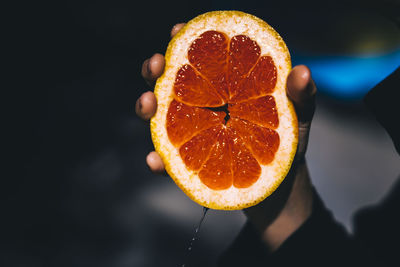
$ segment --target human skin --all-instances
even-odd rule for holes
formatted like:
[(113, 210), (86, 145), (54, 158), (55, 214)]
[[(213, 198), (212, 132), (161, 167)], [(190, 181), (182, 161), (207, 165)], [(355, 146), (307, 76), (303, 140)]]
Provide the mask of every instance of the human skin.
[[(299, 141), (296, 155), (290, 171), (285, 179), (275, 192), (265, 200), (258, 205), (245, 209), (244, 212), (249, 220), (258, 231), (260, 238), (271, 252), (276, 251), (290, 235), (291, 235), (305, 222), (312, 212), (312, 188), (304, 155), (306, 151), (311, 123), (315, 108), (315, 96), (317, 89), (311, 77), (310, 69), (303, 65), (298, 65), (293, 68), (289, 74), (287, 80), (287, 96), (293, 101), (298, 119), (299, 135)], [(165, 62), (164, 56), (158, 53), (143, 62), (142, 69), (142, 75), (150, 87), (153, 87), (157, 78), (161, 76), (164, 70)], [(153, 92), (149, 91), (144, 93), (137, 99), (135, 109), (138, 116), (144, 120), (148, 120), (155, 114), (157, 107), (157, 101)], [(156, 173), (165, 173), (164, 164), (157, 152), (153, 151), (147, 155), (146, 160), (147, 164), (152, 171)], [(171, 29), (171, 38), (184, 26), (184, 22), (176, 25)]]

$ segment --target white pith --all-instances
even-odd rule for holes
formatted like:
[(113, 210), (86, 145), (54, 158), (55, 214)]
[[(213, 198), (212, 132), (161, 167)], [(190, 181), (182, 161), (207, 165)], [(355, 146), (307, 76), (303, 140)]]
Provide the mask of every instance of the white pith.
[[(152, 137), (157, 151), (161, 156), (166, 164), (166, 168), (169, 174), (184, 192), (196, 202), (204, 206), (216, 209), (239, 209), (256, 204), (272, 193), (282, 181), (289, 170), (297, 144), (297, 122), (295, 128), (292, 123), (296, 119), (292, 106), (286, 95), (286, 79), (290, 69), (290, 57), (285, 45), (279, 36), (271, 34), (266, 28), (271, 29), (266, 23), (250, 15), (236, 11), (232, 12), (226, 11), (222, 12), (214, 12), (205, 19), (200, 19), (204, 14), (189, 22), (174, 38), (169, 45), (166, 56), (167, 60), (164, 74), (157, 81), (155, 92), (158, 103), (157, 112), (151, 121)], [(260, 165), (262, 170), (260, 177), (254, 184), (247, 188), (236, 188), (232, 186), (225, 190), (212, 190), (201, 182), (196, 172), (187, 169), (179, 154), (179, 148), (173, 146), (169, 140), (166, 128), (166, 116), (170, 102), (173, 100), (173, 87), (176, 74), (180, 67), (185, 64), (189, 64), (187, 57), (187, 52), (192, 42), (202, 33), (210, 30), (214, 30), (225, 33), (229, 38), (243, 34), (256, 41), (261, 48), (261, 56), (268, 55), (272, 57), (278, 72), (275, 90), (272, 94), (275, 99), (279, 117), (279, 126), (276, 130), (280, 137), (280, 145), (273, 162), (268, 165)]]

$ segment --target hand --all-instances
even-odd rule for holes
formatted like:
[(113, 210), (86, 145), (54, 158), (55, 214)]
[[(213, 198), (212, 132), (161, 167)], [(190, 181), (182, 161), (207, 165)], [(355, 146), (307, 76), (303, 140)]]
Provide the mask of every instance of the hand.
[[(287, 94), (294, 104), (298, 118), (299, 134), (299, 140), (298, 149), (290, 171), (286, 178), (274, 193), (261, 203), (244, 211), (246, 215), (260, 233), (260, 236), (270, 249), (272, 251), (276, 250), (286, 239), (304, 223), (311, 213), (312, 209), (312, 196), (311, 185), (304, 157), (306, 151), (308, 140), (310, 127), (315, 108), (315, 100), (316, 88), (314, 83), (311, 78), (310, 70), (305, 65), (300, 65), (293, 68), (288, 77), (287, 82)], [(157, 78), (161, 76), (163, 72), (165, 63), (164, 57), (160, 54), (156, 54), (144, 62), (142, 68), (142, 75), (149, 85), (153, 86)], [(156, 99), (153, 93), (149, 91), (143, 94), (136, 102), (136, 112), (138, 116), (145, 120), (149, 119), (155, 114), (157, 107)], [(160, 157), (157, 152), (153, 151), (147, 155), (146, 161), (150, 169), (154, 172), (158, 173), (165, 172), (164, 165)], [(176, 24), (171, 31), (172, 38), (185, 24)]]
[[(157, 53), (150, 58), (144, 61), (142, 68), (142, 75), (145, 80), (147, 84), (153, 87), (157, 78), (161, 76), (163, 72), (165, 64), (165, 60), (163, 55)], [(142, 94), (136, 102), (135, 108), (136, 114), (140, 117), (145, 120), (149, 120), (155, 113), (157, 109), (157, 102), (154, 93), (149, 91)], [(153, 151), (148, 154), (146, 158), (146, 162), (149, 167), (153, 172), (158, 173), (165, 173), (165, 166), (157, 152)], [(171, 37), (175, 36), (178, 31), (185, 25), (185, 23), (181, 23), (174, 26), (171, 31)]]
[(282, 183), (272, 195), (258, 205), (246, 209), (245, 212), (250, 221), (260, 233), (260, 237), (271, 251), (277, 250), (287, 238), (297, 230), (308, 218), (312, 212), (312, 205), (313, 199), (312, 188), (308, 171), (305, 160), (305, 155), (307, 147), (311, 123), (315, 108), (315, 96), (317, 89), (311, 77), (310, 71), (305, 65), (300, 65), (293, 68), (288, 77), (287, 82), (287, 94), (294, 104), (298, 118), (299, 136), (298, 149), (294, 161), (288, 174)]

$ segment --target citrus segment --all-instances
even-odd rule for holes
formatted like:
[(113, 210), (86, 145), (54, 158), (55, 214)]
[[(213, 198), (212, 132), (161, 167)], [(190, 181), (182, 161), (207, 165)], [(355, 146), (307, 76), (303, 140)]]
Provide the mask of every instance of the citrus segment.
[(186, 64), (180, 68), (176, 76), (174, 87), (174, 91), (177, 99), (178, 100), (189, 105), (197, 106), (212, 107), (216, 107), (221, 105), (225, 103), (225, 102), (212, 86), (209, 81), (202, 77), (199, 73), (195, 71), (191, 65)]
[(219, 125), (224, 122), (225, 112), (212, 111), (208, 109), (204, 109), (196, 107), (189, 106), (174, 100), (170, 103), (167, 115), (167, 120), (166, 127), (169, 139), (173, 145), (178, 147), (187, 141), (191, 138), (197, 133), (201, 131), (209, 128), (215, 125)]
[(228, 77), (229, 81), (229, 87), (230, 95), (234, 95), (238, 90), (238, 86), (241, 81), (248, 75), (250, 71), (255, 65), (257, 61), (260, 56), (261, 50), (257, 43), (249, 38), (248, 36), (242, 35), (236, 35), (230, 40), (229, 51)]
[[(243, 142), (234, 130), (230, 128), (223, 127), (218, 134), (215, 144), (212, 138), (213, 147), (207, 160), (203, 165), (199, 173), (199, 176), (201, 180), (205, 185), (214, 190), (222, 190), (231, 187), (232, 185), (238, 188), (247, 188), (256, 182), (261, 172), (260, 166), (252, 154), (243, 144)], [(206, 134), (201, 138), (205, 141)], [(206, 146), (209, 148), (210, 144)]]
[(232, 159), (233, 181), (233, 186), (236, 188), (247, 188), (254, 184), (258, 180), (261, 173), (261, 168), (259, 164), (247, 147), (243, 144), (243, 140), (238, 136), (236, 132), (229, 129), (233, 133), (232, 139), (234, 144), (232, 148)]
[(242, 102), (242, 101), (272, 93), (275, 87), (277, 79), (277, 72), (276, 67), (273, 60), (270, 56), (261, 56), (254, 67), (251, 71), (243, 80), (239, 81), (237, 86), (231, 88), (230, 96), (231, 96), (230, 101), (234, 103)]
[(194, 136), (194, 137), (182, 145), (179, 150), (181, 157), (188, 168), (195, 171), (200, 169), (208, 157), (211, 151), (211, 149), (215, 144), (217, 140), (217, 137), (221, 130), (222, 125), (217, 125), (203, 131)]
[(239, 118), (247, 120), (253, 123), (258, 125), (275, 129), (279, 126), (279, 121), (278, 114), (274, 97), (270, 95), (250, 100), (236, 104), (230, 104), (229, 106), (230, 118)]
[(268, 128), (262, 127), (247, 121), (235, 118), (231, 118), (228, 123), (227, 126), (232, 128), (237, 131), (238, 134), (241, 138), (246, 146), (250, 149), (252, 153), (261, 164), (268, 164), (272, 162), (274, 158), (275, 154), (279, 147), (280, 141), (279, 136), (276, 131)]
[(191, 45), (188, 52), (188, 57), (189, 61), (213, 86), (222, 97), (225, 102), (228, 98), (226, 75), (227, 65), (227, 54), (228, 40), (223, 33), (215, 31), (206, 31), (197, 38)]
[(214, 190), (221, 190), (226, 189), (232, 186), (233, 182), (232, 168), (231, 163), (232, 159), (231, 150), (232, 152), (233, 141), (229, 133), (226, 129), (222, 129), (217, 137), (217, 141), (213, 147), (209, 157), (202, 167), (199, 173), (199, 177), (202, 182), (208, 187)]

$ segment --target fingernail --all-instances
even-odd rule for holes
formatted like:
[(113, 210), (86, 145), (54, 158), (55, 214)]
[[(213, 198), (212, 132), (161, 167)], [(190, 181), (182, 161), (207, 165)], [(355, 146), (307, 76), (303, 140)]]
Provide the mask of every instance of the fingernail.
[(149, 75), (151, 75), (151, 71), (150, 64), (152, 56), (149, 60), (148, 58), (147, 67), (147, 71)]
[(139, 108), (139, 110), (142, 111), (142, 106), (143, 108), (142, 103), (142, 98), (139, 98), (139, 104), (138, 102)]
[(142, 103), (141, 98), (140, 96), (137, 100), (135, 108), (136, 110), (136, 112), (138, 115), (142, 113)]

